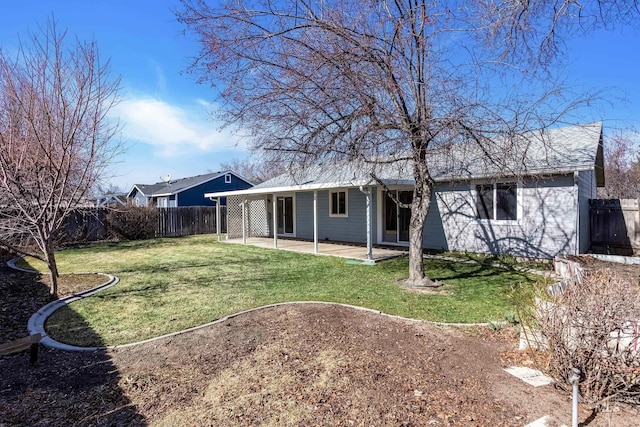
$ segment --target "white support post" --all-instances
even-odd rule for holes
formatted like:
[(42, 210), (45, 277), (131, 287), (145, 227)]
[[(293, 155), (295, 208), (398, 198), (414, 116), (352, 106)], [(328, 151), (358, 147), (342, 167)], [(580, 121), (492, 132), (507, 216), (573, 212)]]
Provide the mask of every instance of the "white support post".
[(373, 261), (372, 246), (372, 239), (371, 234), (372, 236), (371, 224), (372, 206), (371, 208), (372, 200), (372, 191), (371, 187), (365, 192), (366, 200), (366, 211), (367, 219), (366, 217), (367, 237), (367, 258), (369, 261)]
[(246, 200), (245, 198), (241, 204), (242, 210), (242, 230), (243, 244), (246, 244), (247, 240), (246, 233), (246, 226), (245, 222), (246, 218), (246, 211), (245, 213), (246, 207)]
[(317, 191), (314, 191), (313, 203), (314, 231), (314, 254), (318, 254), (318, 222), (317, 201)]
[(221, 239), (221, 218), (220, 197), (216, 197), (216, 226), (217, 238), (219, 242)]
[(275, 192), (272, 196), (272, 217), (273, 237), (274, 241), (273, 242), (274, 248), (277, 249), (278, 247), (277, 225), (277, 196)]
[(360, 185), (359, 190), (365, 195), (366, 203), (366, 222), (367, 244), (367, 260), (372, 262), (373, 258), (372, 249), (371, 226), (371, 218), (372, 188), (370, 187), (366, 190)]

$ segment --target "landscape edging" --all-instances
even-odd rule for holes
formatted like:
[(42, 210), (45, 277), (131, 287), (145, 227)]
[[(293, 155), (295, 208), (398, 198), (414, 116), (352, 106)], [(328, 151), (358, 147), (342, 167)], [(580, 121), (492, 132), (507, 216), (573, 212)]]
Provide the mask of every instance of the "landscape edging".
[[(30, 334), (40, 333), (43, 337), (40, 343), (49, 348), (70, 351), (92, 351), (114, 349), (130, 347), (194, 331), (227, 321), (236, 317), (259, 310), (287, 305), (306, 304), (334, 305), (368, 312), (415, 323), (428, 323), (436, 326), (465, 327), (482, 327), (489, 326), (491, 322), (481, 323), (450, 323), (408, 318), (397, 315), (388, 314), (374, 309), (342, 303), (321, 301), (294, 301), (277, 303), (256, 307), (231, 314), (201, 325), (136, 342), (109, 346), (85, 347), (75, 346), (57, 341), (47, 335), (44, 326), (47, 319), (58, 309), (75, 301), (91, 296), (96, 293), (115, 285), (119, 282), (119, 277), (104, 273), (84, 273), (88, 274), (103, 274), (109, 278), (107, 282), (94, 288), (71, 295), (51, 302), (40, 309), (30, 317), (27, 327)], [(9, 267), (20, 271), (31, 273), (38, 273), (33, 270), (24, 269), (14, 265), (21, 257), (17, 257), (6, 262)], [(493, 322), (497, 323), (507, 323), (505, 322)]]

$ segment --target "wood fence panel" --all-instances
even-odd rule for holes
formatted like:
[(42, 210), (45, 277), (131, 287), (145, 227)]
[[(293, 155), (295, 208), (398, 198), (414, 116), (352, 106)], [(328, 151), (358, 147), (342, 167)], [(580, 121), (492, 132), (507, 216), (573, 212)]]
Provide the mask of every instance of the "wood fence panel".
[(596, 253), (600, 253), (620, 255), (631, 255), (640, 253), (640, 200), (632, 199), (591, 199), (590, 204), (591, 250)]
[(105, 222), (106, 212), (106, 208), (82, 208), (74, 211), (65, 219), (64, 228), (64, 240), (72, 242), (87, 241), (94, 241), (106, 239), (108, 235)]
[[(158, 208), (156, 226), (156, 237), (175, 237), (199, 234), (213, 234), (217, 233), (216, 220), (216, 207), (194, 206), (192, 207), (166, 208)], [(76, 210), (66, 220), (65, 227), (66, 241), (95, 241), (109, 238), (105, 220), (107, 209), (102, 208)], [(221, 206), (221, 232), (226, 233), (227, 229), (226, 206)]]
[[(191, 207), (165, 208), (158, 208), (158, 218), (156, 234), (157, 237), (174, 237), (201, 234), (213, 234), (217, 232), (216, 223), (216, 207), (193, 206)], [(226, 207), (221, 207), (221, 216), (222, 232), (226, 232)]]

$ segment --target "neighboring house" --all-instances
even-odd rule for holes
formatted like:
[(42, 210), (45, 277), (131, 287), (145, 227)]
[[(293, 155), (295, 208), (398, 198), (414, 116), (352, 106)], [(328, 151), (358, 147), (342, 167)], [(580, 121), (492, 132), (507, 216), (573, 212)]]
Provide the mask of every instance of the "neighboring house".
[[(138, 206), (171, 207), (194, 206), (215, 206), (215, 202), (208, 198), (204, 198), (204, 193), (209, 192), (247, 189), (254, 185), (249, 180), (231, 171), (222, 171), (195, 176), (171, 180), (154, 184), (135, 184), (127, 196), (131, 203)], [(226, 199), (221, 199), (221, 205), (226, 205)]]
[(114, 207), (123, 206), (127, 204), (127, 193), (121, 193), (119, 194), (107, 194), (100, 197), (96, 200), (96, 207)]
[[(604, 186), (602, 124), (595, 123), (543, 131), (532, 131), (521, 137), (518, 144), (511, 142), (509, 148), (496, 146), (491, 154), (471, 144), (458, 144), (431, 151), (428, 160), (436, 184), (423, 235), (423, 247), (443, 250), (509, 254), (520, 256), (550, 258), (558, 254), (576, 254), (586, 252), (590, 246), (589, 223), (589, 199), (596, 197), (596, 187)], [(372, 169), (347, 163), (318, 165), (295, 173), (287, 173), (246, 190), (213, 192), (204, 195), (211, 198), (229, 197), (228, 237), (268, 237), (286, 236), (317, 241), (366, 242), (382, 245), (408, 245), (410, 211), (397, 205), (387, 192), (392, 192), (401, 203), (408, 203), (412, 200), (413, 182), (411, 166), (407, 162), (373, 166), (377, 177), (385, 184), (385, 188), (370, 177)]]

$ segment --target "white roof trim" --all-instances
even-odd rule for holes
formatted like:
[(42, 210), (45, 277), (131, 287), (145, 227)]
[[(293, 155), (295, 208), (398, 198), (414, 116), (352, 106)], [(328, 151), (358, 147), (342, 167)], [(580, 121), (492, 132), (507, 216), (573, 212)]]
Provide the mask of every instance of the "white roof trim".
[(136, 190), (141, 194), (146, 197), (146, 196), (135, 183), (132, 187), (132, 188), (127, 194), (127, 198), (130, 198), (134, 190)]
[[(273, 193), (280, 193), (300, 191), (311, 191), (324, 189), (343, 188), (347, 188), (363, 186), (375, 185), (375, 181), (370, 179), (366, 180), (354, 181), (346, 183), (341, 182), (312, 184), (304, 184), (292, 186), (274, 187), (250, 188), (251, 189), (209, 193), (205, 193), (204, 197), (211, 198), (244, 195), (270, 194)], [(395, 180), (389, 185), (413, 185), (413, 181)]]
[[(243, 190), (239, 190), (209, 193), (205, 193), (204, 197), (213, 199), (218, 197), (259, 195), (264, 194), (311, 191), (327, 189), (357, 187), (361, 186), (378, 185), (372, 180), (365, 181), (361, 180), (347, 183), (334, 182), (330, 183), (308, 184), (304, 184), (292, 186), (251, 188)], [(594, 170), (594, 165), (587, 165), (558, 169), (552, 168), (527, 171), (524, 175), (534, 177), (544, 175), (561, 175), (570, 174), (576, 171), (590, 171)], [(502, 179), (509, 179), (508, 175), (498, 177), (494, 174), (480, 175), (466, 176), (462, 178), (456, 177), (441, 177), (435, 181), (441, 183), (467, 181), (495, 178)], [(414, 186), (414, 180), (384, 180), (386, 184), (391, 186), (404, 185)]]

